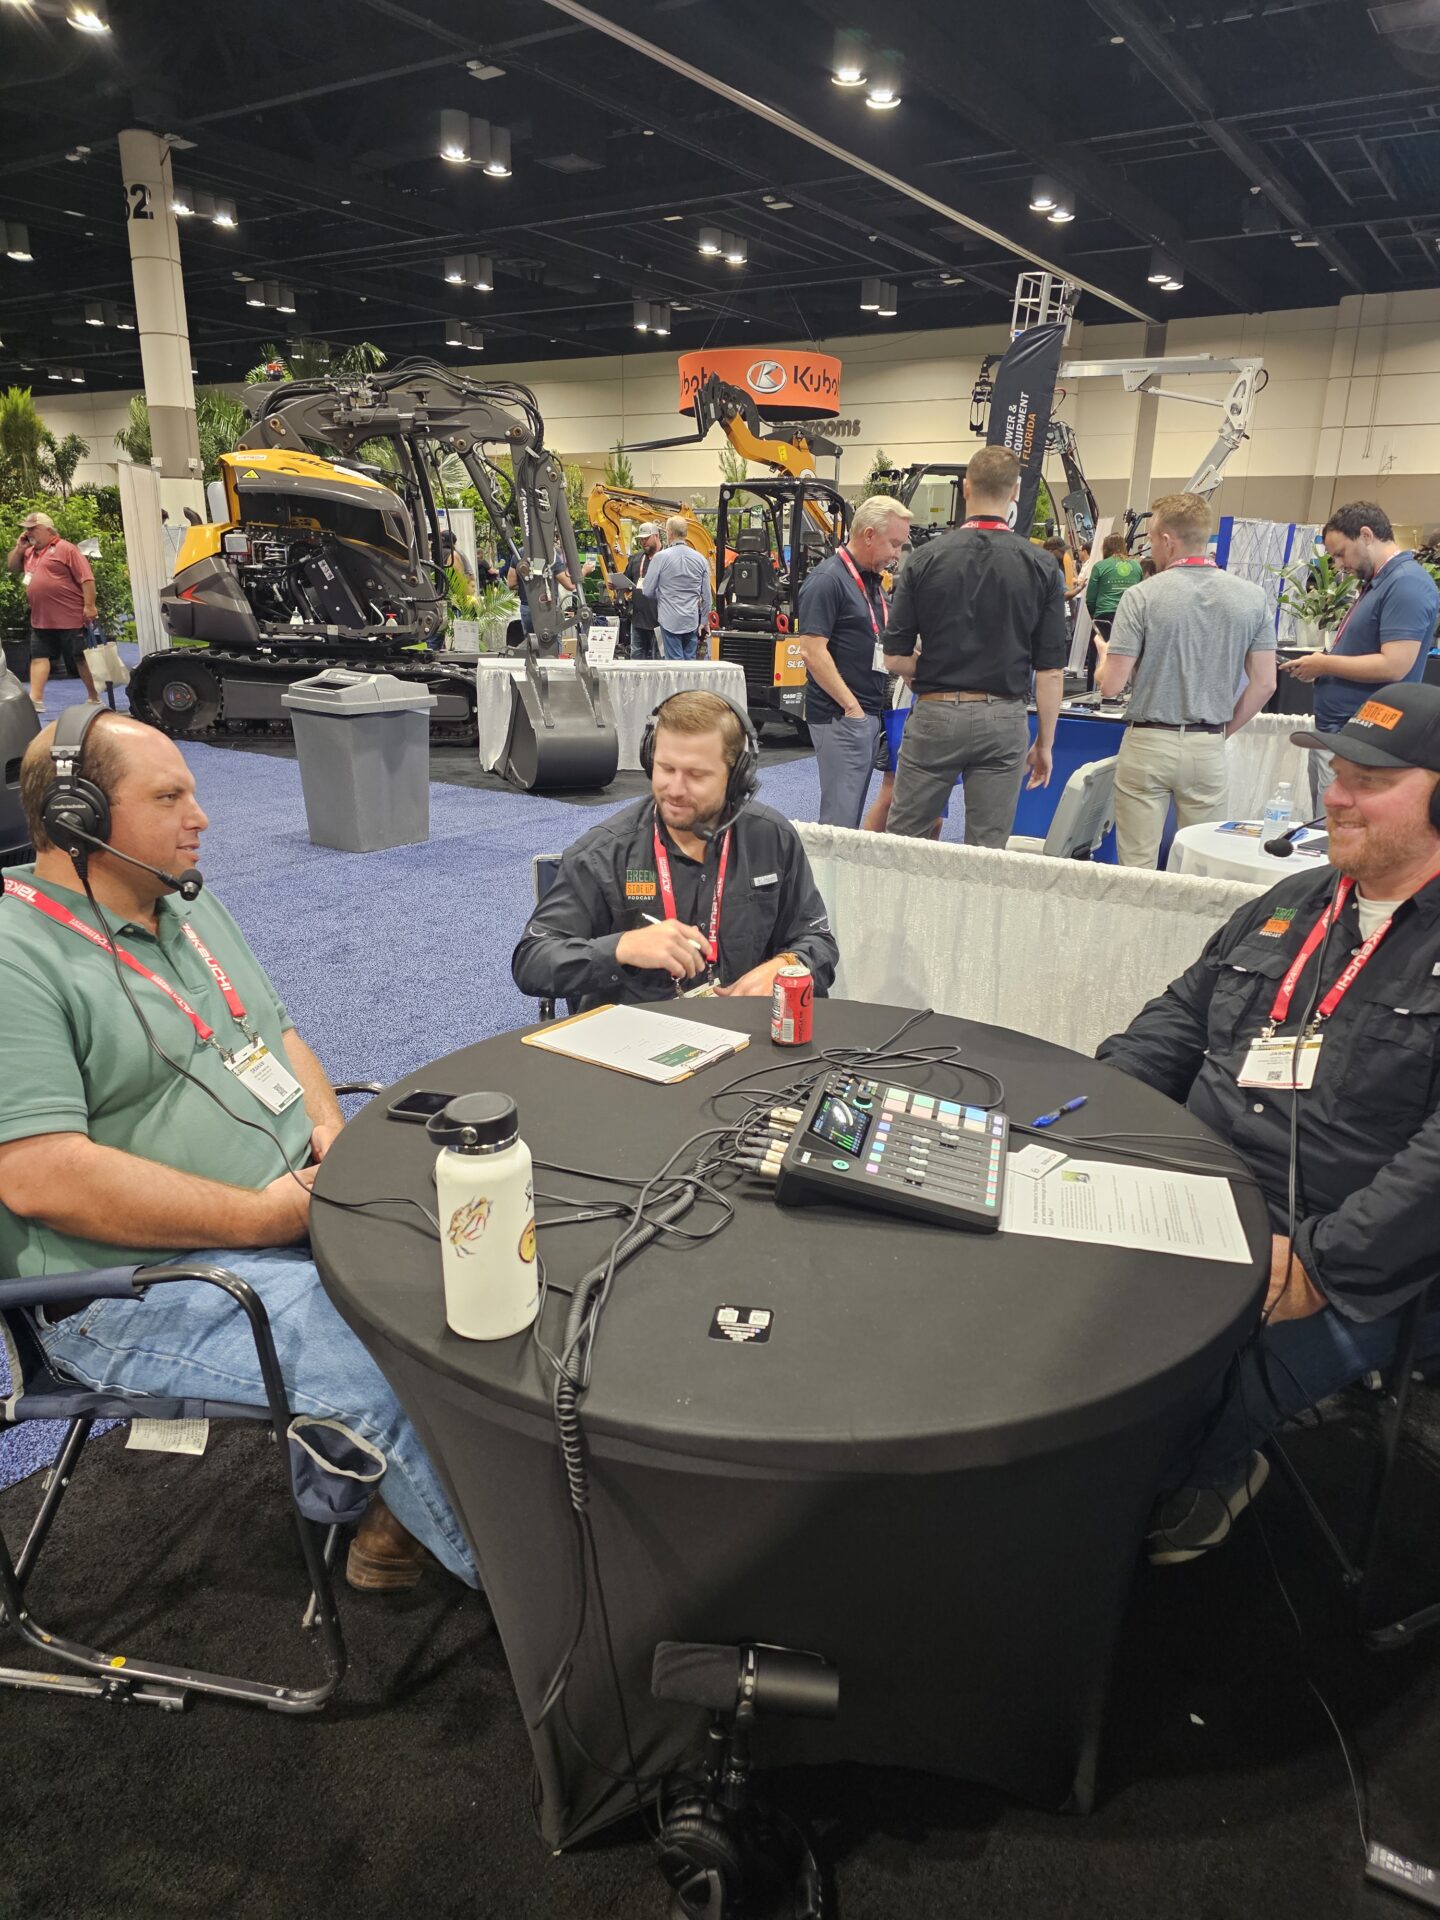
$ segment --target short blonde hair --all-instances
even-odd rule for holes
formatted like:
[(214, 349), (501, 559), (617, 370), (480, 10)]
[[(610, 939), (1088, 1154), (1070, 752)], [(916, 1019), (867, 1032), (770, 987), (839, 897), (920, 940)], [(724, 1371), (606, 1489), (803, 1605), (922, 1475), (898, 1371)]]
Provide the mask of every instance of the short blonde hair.
[(727, 765), (734, 768), (745, 745), (745, 730), (735, 706), (722, 696), (707, 691), (687, 690), (671, 696), (660, 705), (655, 717), (655, 728), (691, 736), (718, 731), (722, 740), (722, 749)]
[(881, 494), (871, 496), (860, 502), (853, 514), (850, 531), (852, 537), (873, 529), (880, 530), (891, 517), (909, 522), (912, 516), (909, 508), (893, 496)]
[(973, 496), (990, 503), (1007, 500), (1019, 480), (1021, 468), (1020, 461), (1010, 449), (1000, 446), (986, 446), (973, 455), (968, 462), (965, 475)]
[(683, 516), (676, 515), (668, 517), (665, 523), (665, 531), (669, 542), (673, 543), (688, 539), (688, 524)]
[(1152, 528), (1164, 528), (1189, 546), (1199, 546), (1208, 538), (1213, 525), (1211, 512), (1207, 501), (1195, 493), (1183, 492), (1159, 497), (1151, 504)]

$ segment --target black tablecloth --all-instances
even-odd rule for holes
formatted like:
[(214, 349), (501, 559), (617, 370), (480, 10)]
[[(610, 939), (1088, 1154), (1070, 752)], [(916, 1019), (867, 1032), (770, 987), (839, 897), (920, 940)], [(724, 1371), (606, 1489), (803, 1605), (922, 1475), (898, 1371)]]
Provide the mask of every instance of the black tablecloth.
[[(596, 1342), (593, 1383), (584, 1404), (595, 1535), (635, 1753), (644, 1774), (674, 1765), (699, 1730), (699, 1715), (649, 1698), (650, 1657), (657, 1639), (759, 1640), (819, 1649), (842, 1668), (842, 1712), (834, 1723), (770, 1722), (760, 1733), (761, 1759), (847, 1759), (930, 1768), (995, 1783), (1047, 1805), (1088, 1806), (1107, 1672), (1149, 1499), (1184, 1426), (1252, 1321), (1268, 1264), (1269, 1226), (1254, 1188), (1236, 1188), (1255, 1260), (1249, 1267), (952, 1230), (834, 1207), (783, 1211), (753, 1182), (737, 1188), (734, 1223), (704, 1246), (652, 1246), (619, 1274)], [(576, 1620), (578, 1553), (550, 1412), (551, 1377), (530, 1339), (468, 1343), (446, 1329), (438, 1248), (405, 1207), (343, 1212), (323, 1200), (431, 1192), (432, 1150), (423, 1130), (386, 1121), (384, 1096), (349, 1125), (323, 1165), (311, 1218), (315, 1255), (330, 1294), (398, 1389), (463, 1517), (532, 1731), (546, 1840), (562, 1845), (628, 1810), (625, 1749), (593, 1596), (563, 1710), (533, 1724)], [(644, 1177), (692, 1131), (739, 1115), (738, 1101), (711, 1103), (723, 1083), (762, 1066), (792, 1078), (806, 1054), (770, 1046), (767, 1001), (707, 1001), (674, 1009), (755, 1035), (747, 1051), (674, 1088), (658, 1088), (500, 1037), (438, 1061), (399, 1085), (511, 1092), (536, 1160)], [(961, 1042), (964, 1058), (1003, 1076), (1010, 1114), (1022, 1120), (1082, 1091), (1090, 1104), (1069, 1123), (1076, 1133), (1138, 1128), (1206, 1136), (1180, 1108), (1118, 1073), (1034, 1037), (935, 1016), (912, 1038)], [(876, 1045), (901, 1023), (904, 1011), (829, 1000), (815, 1006), (815, 1045)], [(614, 1222), (541, 1229), (549, 1281), (566, 1288), (604, 1252)], [(772, 1308), (770, 1341), (742, 1347), (708, 1337), (718, 1304)], [(939, 1093), (984, 1098), (983, 1083), (935, 1067), (892, 1076)], [(537, 1193), (603, 1195), (595, 1181), (536, 1168)], [(565, 1299), (541, 1316), (547, 1343), (559, 1339)]]

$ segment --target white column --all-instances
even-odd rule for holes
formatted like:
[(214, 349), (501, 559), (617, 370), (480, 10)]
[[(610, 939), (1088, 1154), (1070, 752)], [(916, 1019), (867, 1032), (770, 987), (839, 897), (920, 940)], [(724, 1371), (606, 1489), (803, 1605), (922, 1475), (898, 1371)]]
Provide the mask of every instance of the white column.
[(172, 183), (169, 150), (162, 138), (148, 131), (132, 129), (120, 133), (119, 145), (145, 394), (150, 415), (153, 462), (160, 477), (160, 502), (178, 524), (187, 506), (206, 512), (197, 432), (186, 308), (180, 262), (178, 228), (172, 208)]

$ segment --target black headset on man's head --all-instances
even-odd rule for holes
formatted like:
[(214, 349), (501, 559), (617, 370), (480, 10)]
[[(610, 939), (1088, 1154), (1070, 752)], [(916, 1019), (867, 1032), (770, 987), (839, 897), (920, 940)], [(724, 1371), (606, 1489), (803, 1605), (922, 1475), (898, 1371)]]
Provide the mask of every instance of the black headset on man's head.
[[(700, 837), (707, 838), (723, 833), (758, 794), (759, 741), (757, 730), (747, 710), (723, 694), (713, 694), (735, 714), (741, 725), (743, 737), (740, 750), (729, 770), (721, 817), (714, 825), (703, 830)], [(655, 737), (669, 701), (680, 696), (672, 694), (658, 704), (648, 716), (639, 749), (640, 766), (648, 778), (653, 777)]]
[(196, 898), (203, 889), (203, 878), (193, 866), (177, 876), (112, 847), (109, 840), (112, 824), (110, 802), (101, 788), (82, 774), (83, 755), (89, 732), (99, 718), (111, 710), (97, 702), (66, 707), (57, 722), (51, 753), (56, 772), (41, 801), (40, 811), (44, 832), (52, 844), (73, 859), (83, 879), (88, 856), (95, 851), (107, 852), (158, 877), (188, 902)]

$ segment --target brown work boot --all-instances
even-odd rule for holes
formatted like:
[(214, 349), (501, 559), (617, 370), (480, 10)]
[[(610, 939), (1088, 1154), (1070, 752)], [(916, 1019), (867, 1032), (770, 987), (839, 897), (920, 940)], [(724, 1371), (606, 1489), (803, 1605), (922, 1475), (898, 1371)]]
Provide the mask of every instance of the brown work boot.
[(371, 1502), (349, 1547), (345, 1573), (350, 1588), (371, 1592), (394, 1592), (412, 1589), (418, 1582), (427, 1556), (426, 1549), (395, 1518), (378, 1494)]

